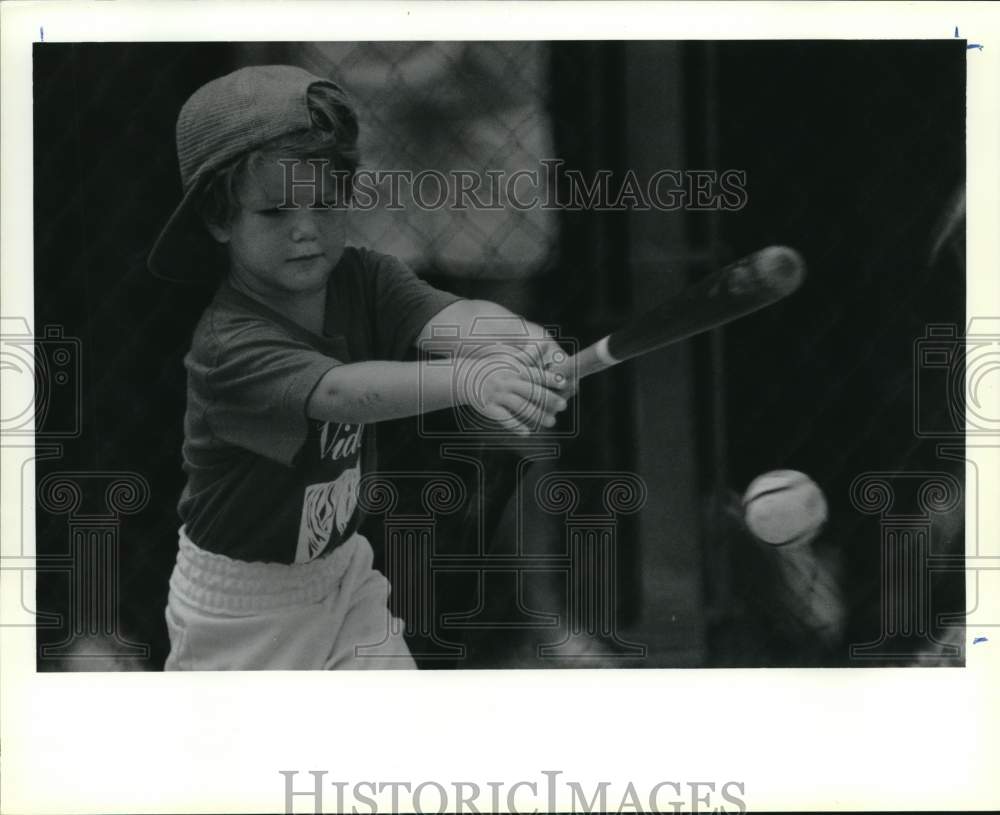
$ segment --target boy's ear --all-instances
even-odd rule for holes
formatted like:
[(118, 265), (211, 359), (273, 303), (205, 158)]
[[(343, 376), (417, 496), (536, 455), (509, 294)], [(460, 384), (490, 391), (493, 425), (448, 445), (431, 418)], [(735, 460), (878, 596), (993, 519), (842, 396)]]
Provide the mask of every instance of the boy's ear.
[(219, 224), (205, 219), (205, 225), (209, 232), (216, 241), (221, 244), (225, 244), (229, 243), (231, 236), (231, 231), (228, 225)]

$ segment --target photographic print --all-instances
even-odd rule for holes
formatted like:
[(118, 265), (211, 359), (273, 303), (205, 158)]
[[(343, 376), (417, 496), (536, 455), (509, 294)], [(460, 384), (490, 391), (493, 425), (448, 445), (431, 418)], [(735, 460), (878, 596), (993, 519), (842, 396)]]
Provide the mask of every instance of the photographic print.
[(280, 8), (204, 5), (4, 7), (2, 414), (3, 502), (4, 798), (13, 811), (696, 811), (973, 808), (988, 801), (995, 732), (995, 479), (997, 348), (995, 18), (967, 4), (879, 7), (629, 4), (281, 4)]
[[(38, 464), (39, 573), (37, 610), (66, 624), (39, 627), (38, 669), (301, 669), (332, 667), (500, 668), (962, 665), (964, 652), (964, 418), (965, 256), (965, 42), (950, 41), (634, 42), (37, 43), (33, 52), (35, 188), (35, 222), (35, 346), (44, 352), (36, 438), (61, 449)], [(332, 586), (348, 572), (372, 588), (369, 612), (342, 617)], [(233, 644), (235, 614), (246, 624), (247, 654)], [(243, 587), (230, 595), (212, 592), (222, 575)], [(273, 636), (304, 645), (270, 653)], [(327, 220), (297, 225), (298, 208)], [(310, 623), (329, 633), (314, 643)]]

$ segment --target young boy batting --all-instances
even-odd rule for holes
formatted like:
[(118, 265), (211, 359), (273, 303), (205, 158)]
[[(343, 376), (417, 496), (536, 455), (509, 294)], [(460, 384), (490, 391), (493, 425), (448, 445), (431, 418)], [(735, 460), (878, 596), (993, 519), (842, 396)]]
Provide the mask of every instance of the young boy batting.
[[(464, 344), (477, 317), (516, 317), (496, 304), (459, 298), (427, 285), (395, 259), (370, 250), (345, 246), (345, 210), (358, 160), (358, 121), (345, 93), (334, 83), (289, 65), (244, 68), (203, 85), (183, 106), (177, 124), (177, 149), (184, 195), (150, 253), (150, 269), (172, 281), (218, 277), (218, 290), (197, 325), (185, 363), (188, 377), (183, 464), (188, 479), (179, 502), (179, 554), (171, 577), (166, 617), (171, 647), (165, 669), (310, 669), (415, 667), (400, 633), (388, 625), (388, 582), (372, 568), (372, 547), (358, 531), (362, 517), (356, 501), (360, 477), (375, 467), (373, 423), (464, 404), (518, 434), (553, 425), (574, 386), (544, 367), (560, 349), (539, 326), (521, 321), (534, 350), (499, 345), (477, 353)], [(413, 348), (451, 326), (457, 359), (452, 367), (405, 360)], [(519, 365), (482, 365), (489, 352)], [(364, 655), (374, 645), (380, 658)]]

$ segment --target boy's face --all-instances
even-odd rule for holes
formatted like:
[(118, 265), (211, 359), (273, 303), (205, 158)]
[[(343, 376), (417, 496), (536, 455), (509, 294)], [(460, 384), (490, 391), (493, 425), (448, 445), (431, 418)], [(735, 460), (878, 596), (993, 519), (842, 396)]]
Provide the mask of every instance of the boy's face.
[(228, 225), (213, 225), (209, 227), (215, 239), (226, 245), (229, 253), (231, 274), (257, 294), (276, 297), (314, 292), (324, 287), (331, 271), (342, 256), (345, 239), (345, 210), (330, 206), (336, 199), (335, 181), (330, 175), (321, 183), (318, 170), (316, 183), (305, 183), (300, 180), (313, 178), (313, 167), (303, 162), (295, 166), (295, 185), (291, 184), (293, 174), (289, 166), (288, 172), (274, 159), (266, 159), (244, 177), (237, 191), (240, 206)]

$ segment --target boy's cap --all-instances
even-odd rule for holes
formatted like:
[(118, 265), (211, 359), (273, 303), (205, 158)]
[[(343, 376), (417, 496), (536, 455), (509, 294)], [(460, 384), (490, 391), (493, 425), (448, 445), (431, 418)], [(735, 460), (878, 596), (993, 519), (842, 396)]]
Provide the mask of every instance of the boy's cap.
[(340, 90), (336, 84), (295, 66), (272, 65), (243, 68), (204, 84), (186, 101), (180, 112), (176, 127), (177, 152), (184, 195), (156, 240), (146, 262), (154, 275), (165, 279), (185, 282), (206, 278), (205, 265), (213, 262), (213, 240), (202, 223), (193, 205), (211, 172), (239, 156), (283, 135), (310, 129), (312, 122), (307, 103), (307, 92), (314, 84), (324, 84)]

